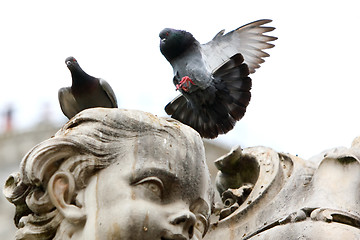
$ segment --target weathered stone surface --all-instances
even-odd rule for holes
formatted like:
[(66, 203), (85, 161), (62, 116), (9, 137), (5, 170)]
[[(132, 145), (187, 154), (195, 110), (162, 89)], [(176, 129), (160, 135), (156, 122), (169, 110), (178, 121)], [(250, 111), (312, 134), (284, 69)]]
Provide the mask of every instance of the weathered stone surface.
[[(239, 189), (246, 184), (254, 184), (253, 189), (245, 200), (234, 209), (228, 206), (223, 207), (227, 212), (221, 216), (221, 220), (212, 224), (210, 230), (205, 239), (286, 239), (360, 239), (360, 150), (356, 139), (350, 149), (342, 148), (330, 150), (322, 155), (322, 161), (304, 161), (297, 157), (287, 154), (278, 153), (269, 148), (259, 147), (245, 149), (241, 152), (238, 148), (231, 153), (237, 157), (237, 165), (247, 169), (247, 162), (252, 159), (257, 161), (259, 169), (249, 166), (250, 174), (246, 169), (238, 169), (237, 173), (242, 172), (246, 173), (236, 177), (241, 178)], [(230, 154), (217, 161), (223, 161), (230, 157), (233, 166), (235, 161)], [(224, 185), (224, 176), (217, 179)], [(258, 176), (256, 181), (246, 176)], [(236, 172), (233, 167), (231, 171)]]
[(15, 239), (145, 239), (201, 239), (208, 229), (213, 196), (210, 177), (205, 160), (205, 151), (199, 134), (189, 127), (171, 119), (158, 118), (148, 113), (117, 109), (98, 109), (84, 110), (73, 118), (53, 137), (37, 145), (23, 158), (19, 173), (11, 175), (6, 182), (4, 192), (6, 198), (17, 206), (15, 218), (18, 229)]
[[(26, 131), (27, 132), (13, 132), (4, 134), (0, 136), (0, 182), (3, 188), (3, 186), (10, 173), (18, 171), (21, 160), (28, 151), (36, 145), (50, 137), (58, 131), (60, 127), (46, 124), (42, 124)], [(13, 219), (15, 210), (12, 204), (8, 203), (1, 190), (0, 195), (0, 239), (14, 239), (17, 228), (15, 227)], [(206, 158), (212, 178), (212, 182), (214, 182), (217, 170), (213, 163), (217, 158), (227, 153), (230, 150), (219, 144), (214, 145), (213, 141), (209, 141), (205, 140), (204, 143)]]
[(174, 120), (161, 118), (143, 112), (117, 109), (89, 109), (76, 116), (51, 138), (34, 147), (23, 159), (18, 173), (9, 176), (4, 189), (5, 196), (17, 206), (15, 218), (18, 229), (15, 239), (156, 239), (163, 240), (206, 239), (210, 240), (227, 239), (360, 239), (360, 138), (355, 139), (351, 148), (337, 148), (326, 151), (307, 162), (293, 155), (280, 153), (265, 147), (256, 147), (244, 149), (237, 147), (218, 159), (215, 164), (220, 171), (216, 177), (216, 187), (220, 193), (223, 203), (216, 204), (209, 225), (209, 218), (213, 195), (209, 173), (205, 161), (205, 153), (202, 140), (194, 130)]

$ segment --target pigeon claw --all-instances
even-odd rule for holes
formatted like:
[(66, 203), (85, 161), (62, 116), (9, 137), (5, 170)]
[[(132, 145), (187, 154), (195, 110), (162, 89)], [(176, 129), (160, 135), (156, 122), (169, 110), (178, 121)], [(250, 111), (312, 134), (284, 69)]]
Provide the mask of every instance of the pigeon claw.
[(184, 76), (186, 77), (183, 77), (179, 83), (179, 84), (176, 85), (176, 90), (179, 90), (180, 88), (186, 92), (188, 92), (189, 91), (190, 83), (194, 85), (196, 85), (188, 76)]

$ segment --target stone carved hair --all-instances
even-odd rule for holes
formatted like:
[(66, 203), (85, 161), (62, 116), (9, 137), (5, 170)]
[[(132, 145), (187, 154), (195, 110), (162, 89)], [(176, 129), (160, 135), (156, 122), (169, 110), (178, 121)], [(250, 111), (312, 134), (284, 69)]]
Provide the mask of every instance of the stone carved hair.
[[(21, 163), (20, 173), (12, 174), (8, 179), (5, 185), (4, 192), (8, 200), (16, 206), (15, 223), (18, 228), (16, 239), (53, 239), (56, 233), (56, 239), (62, 239), (58, 235), (57, 230), (64, 218), (52, 203), (47, 190), (47, 185), (52, 175), (59, 170), (72, 174), (75, 180), (75, 189), (80, 190), (86, 187), (87, 181), (95, 172), (112, 164), (122, 153), (124, 149), (132, 147), (139, 137), (149, 134), (168, 135), (175, 137), (184, 145), (195, 140), (180, 141), (188, 138), (186, 132), (192, 131), (190, 136), (195, 134), (193, 130), (171, 119), (159, 119), (150, 114), (137, 111), (131, 111), (116, 109), (102, 109), (98, 108), (83, 111), (72, 119), (51, 138), (35, 146), (23, 159)], [(76, 195), (70, 201), (74, 204)], [(200, 136), (194, 141), (201, 141)], [(203, 145), (196, 142), (195, 145)]]

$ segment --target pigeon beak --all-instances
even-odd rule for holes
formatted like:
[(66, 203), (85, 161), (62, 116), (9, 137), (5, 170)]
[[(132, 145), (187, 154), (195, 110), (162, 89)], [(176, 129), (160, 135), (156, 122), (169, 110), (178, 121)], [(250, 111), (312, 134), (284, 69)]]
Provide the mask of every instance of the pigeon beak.
[(167, 42), (166, 41), (166, 38), (162, 38), (161, 41), (163, 43)]

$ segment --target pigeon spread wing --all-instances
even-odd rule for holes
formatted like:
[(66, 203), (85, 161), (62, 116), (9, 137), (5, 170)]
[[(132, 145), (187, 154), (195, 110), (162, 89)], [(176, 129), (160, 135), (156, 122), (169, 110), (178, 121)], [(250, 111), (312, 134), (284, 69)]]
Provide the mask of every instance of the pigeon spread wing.
[(263, 25), (271, 22), (272, 20), (265, 19), (252, 22), (236, 29), (224, 35), (224, 30), (220, 31), (210, 42), (201, 45), (204, 59), (209, 70), (213, 72), (231, 57), (238, 53), (242, 54), (244, 58), (244, 62), (248, 65), (250, 73), (254, 73), (256, 69), (260, 67), (260, 64), (264, 62), (264, 57), (268, 57), (270, 55), (262, 50), (274, 47), (274, 45), (268, 42), (278, 39), (275, 37), (265, 35), (263, 34), (274, 30), (276, 28), (263, 26)]
[(102, 88), (105, 92), (109, 98), (111, 102), (113, 108), (117, 108), (118, 107), (117, 102), (116, 96), (110, 85), (103, 79), (100, 78), (99, 81), (99, 83)]
[(61, 109), (65, 116), (70, 119), (71, 118), (76, 115), (76, 114), (82, 110), (79, 106), (72, 93), (70, 87), (63, 87), (65, 88), (61, 88), (58, 92), (58, 97)]
[[(193, 91), (181, 91), (182, 94), (166, 105), (165, 109), (166, 113), (183, 123), (190, 126), (199, 132), (202, 137), (207, 138), (215, 138), (220, 134), (224, 134), (233, 129), (237, 121), (241, 119), (244, 115), (251, 98), (251, 93), (252, 81), (249, 74), (254, 72), (264, 62), (264, 58), (270, 55), (262, 50), (274, 47), (270, 42), (278, 38), (265, 35), (265, 33), (272, 31), (273, 27), (262, 26), (272, 21), (270, 20), (259, 20), (243, 26), (224, 35), (224, 30), (220, 31), (211, 41), (205, 44), (198, 44), (200, 52), (202, 65), (193, 64), (193, 68), (211, 73), (210, 83), (206, 87), (196, 86)], [(193, 69), (189, 67), (191, 61), (187, 61), (186, 70)], [(176, 61), (186, 62), (184, 56)], [(197, 54), (191, 54), (186, 56), (188, 59), (193, 57)]]

